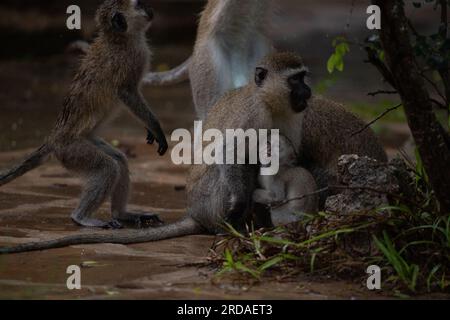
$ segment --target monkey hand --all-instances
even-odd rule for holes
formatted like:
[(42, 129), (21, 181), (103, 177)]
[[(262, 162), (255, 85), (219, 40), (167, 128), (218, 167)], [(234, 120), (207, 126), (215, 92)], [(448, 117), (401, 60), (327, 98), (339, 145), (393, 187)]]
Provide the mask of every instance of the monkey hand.
[(155, 139), (159, 146), (158, 148), (158, 152), (161, 156), (165, 154), (168, 148), (168, 144), (167, 142), (164, 134), (161, 134), (156, 137), (155, 136), (151, 131), (147, 129), (147, 143), (151, 145), (155, 142)]
[(151, 131), (147, 129), (147, 144), (152, 145), (154, 143), (155, 139), (155, 137)]

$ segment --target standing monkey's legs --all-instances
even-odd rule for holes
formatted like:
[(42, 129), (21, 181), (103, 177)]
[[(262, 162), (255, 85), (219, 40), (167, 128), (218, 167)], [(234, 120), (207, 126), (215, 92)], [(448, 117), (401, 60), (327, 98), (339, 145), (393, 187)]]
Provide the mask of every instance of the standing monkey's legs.
[(130, 181), (127, 157), (120, 151), (116, 149), (98, 137), (93, 137), (92, 141), (96, 146), (116, 161), (119, 167), (119, 175), (111, 194), (111, 210), (113, 218), (124, 222), (134, 222), (139, 226), (148, 222), (162, 223), (157, 214), (148, 214), (132, 213), (127, 210), (127, 206), (130, 188)]
[(105, 222), (91, 217), (111, 194), (120, 176), (120, 166), (112, 157), (105, 153), (88, 140), (78, 140), (66, 146), (60, 146), (55, 148), (55, 155), (67, 169), (81, 174), (87, 178), (85, 187), (82, 193), (80, 202), (78, 207), (72, 212), (71, 217), (77, 224), (88, 227), (117, 228), (122, 227), (117, 221)]

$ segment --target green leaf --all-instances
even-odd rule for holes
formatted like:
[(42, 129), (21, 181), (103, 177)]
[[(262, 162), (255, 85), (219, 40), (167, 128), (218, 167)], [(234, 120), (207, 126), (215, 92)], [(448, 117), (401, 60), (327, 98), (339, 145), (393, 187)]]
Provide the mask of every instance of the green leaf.
[(239, 271), (243, 272), (248, 273), (254, 277), (257, 278), (259, 278), (259, 274), (258, 272), (251, 269), (247, 267), (240, 262), (238, 262), (235, 264), (235, 268)]
[(334, 54), (332, 54), (329, 59), (327, 63), (327, 69), (330, 74), (333, 73), (333, 72), (335, 68), (337, 56)]
[(344, 70), (344, 64), (343, 59), (339, 59), (341, 60), (336, 64), (336, 69), (341, 72)]
[(258, 268), (262, 271), (266, 270), (276, 265), (285, 260), (285, 258), (281, 256), (277, 256), (267, 261), (262, 265)]

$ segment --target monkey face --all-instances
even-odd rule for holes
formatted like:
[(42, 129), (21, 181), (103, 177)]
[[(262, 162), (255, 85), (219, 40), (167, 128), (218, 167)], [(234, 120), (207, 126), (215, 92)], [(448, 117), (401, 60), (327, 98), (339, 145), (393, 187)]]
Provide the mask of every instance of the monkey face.
[(301, 112), (305, 110), (308, 105), (307, 102), (311, 97), (312, 95), (310, 87), (305, 83), (305, 80), (307, 73), (306, 69), (296, 73), (288, 77), (287, 81), (291, 91), (290, 94), (290, 100), (292, 109), (296, 112)]
[(310, 87), (306, 83), (306, 79), (308, 72), (300, 57), (291, 53), (275, 53), (266, 57), (256, 69), (255, 74), (255, 83), (260, 94), (261, 99), (270, 107), (275, 114), (289, 112), (299, 113), (305, 110), (308, 105), (308, 101), (312, 95)]

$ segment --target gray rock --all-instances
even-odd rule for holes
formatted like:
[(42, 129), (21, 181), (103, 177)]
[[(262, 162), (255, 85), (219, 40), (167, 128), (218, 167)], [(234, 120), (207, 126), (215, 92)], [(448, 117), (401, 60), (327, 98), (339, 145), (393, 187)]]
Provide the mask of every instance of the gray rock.
[(381, 207), (389, 205), (389, 198), (395, 194), (399, 194), (402, 190), (406, 190), (412, 180), (412, 176), (403, 160), (399, 159), (395, 159), (387, 164), (379, 162), (366, 156), (362, 157), (355, 155), (344, 155), (339, 158), (338, 165), (338, 185), (335, 189), (335, 194), (327, 198), (325, 206), (325, 211), (330, 213), (347, 214), (361, 212), (368, 212)]

